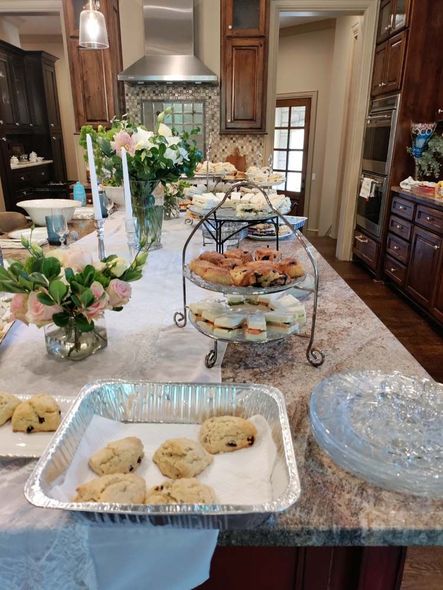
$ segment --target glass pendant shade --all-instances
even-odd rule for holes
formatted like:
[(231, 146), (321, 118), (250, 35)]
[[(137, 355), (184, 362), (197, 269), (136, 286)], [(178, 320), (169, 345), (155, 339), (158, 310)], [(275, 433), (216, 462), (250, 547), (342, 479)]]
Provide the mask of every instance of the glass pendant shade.
[(79, 38), (79, 46), (90, 49), (105, 49), (109, 47), (108, 35), (104, 16), (99, 10), (94, 10), (91, 2), (91, 6), (80, 13)]

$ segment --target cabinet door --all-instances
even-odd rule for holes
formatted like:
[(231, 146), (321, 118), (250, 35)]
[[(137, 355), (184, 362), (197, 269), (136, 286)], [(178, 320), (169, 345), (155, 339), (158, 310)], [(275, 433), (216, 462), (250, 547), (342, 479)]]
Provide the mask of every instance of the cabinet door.
[(384, 71), (383, 88), (383, 93), (386, 93), (400, 90), (401, 87), (404, 61), (406, 46), (406, 32), (402, 32), (387, 41), (387, 51)]
[(67, 177), (66, 170), (64, 150), (63, 139), (62, 135), (54, 132), (51, 136), (51, 145), (53, 165), (53, 169), (54, 173), (53, 176), (55, 181), (66, 181)]
[(384, 43), (376, 48), (374, 59), (373, 73), (372, 84), (372, 96), (376, 96), (384, 92), (384, 80), (383, 82), (384, 75), (385, 63), (387, 51), (387, 43)]
[(54, 131), (58, 132), (61, 131), (61, 120), (59, 107), (57, 87), (55, 69), (53, 64), (44, 63), (43, 64), (43, 76), (48, 120), (51, 134)]
[(391, 28), (391, 33), (397, 32), (405, 27), (409, 25), (409, 15), (411, 4), (411, 0), (395, 0), (395, 5), (393, 6)]
[(393, 2), (396, 0), (382, 0), (380, 7), (378, 26), (377, 35), (377, 43), (385, 39), (386, 39), (390, 36), (392, 27), (393, 11)]
[(222, 124), (226, 130), (262, 130), (264, 126), (264, 102), (265, 66), (264, 62), (265, 40), (258, 38), (239, 38), (226, 40), (225, 47), (223, 78)]
[(15, 120), (12, 102), (12, 91), (9, 68), (7, 58), (4, 54), (0, 54), (0, 125), (3, 126), (11, 127), (15, 124)]
[(79, 37), (79, 26), (80, 14), (83, 9), (83, 7), (87, 4), (86, 0), (63, 0), (64, 8), (65, 23), (68, 36), (71, 37)]
[(12, 60), (11, 77), (14, 90), (13, 99), (15, 106), (15, 111), (16, 119), (15, 123), (17, 127), (22, 126), (28, 126), (31, 122), (30, 111), (28, 103), (27, 90), (26, 85), (25, 66), (24, 57), (18, 56), (14, 56)]
[(410, 296), (423, 305), (429, 307), (434, 289), (442, 239), (436, 235), (425, 230), (415, 227), (412, 238), (409, 263), (406, 282), (406, 290)]
[(227, 0), (221, 3), (222, 9), (222, 19), (224, 36), (241, 36), (246, 37), (266, 35), (266, 31), (268, 0)]
[(28, 96), (31, 120), (31, 125), (36, 133), (42, 134), (47, 132), (47, 124), (48, 126), (45, 95), (45, 91), (43, 82), (42, 65), (40, 57), (30, 56), (25, 56), (25, 65), (26, 77), (29, 90)]
[(439, 321), (443, 323), (443, 255), (441, 259), (437, 274), (436, 273), (437, 282), (435, 287), (435, 291), (432, 303), (431, 312)]

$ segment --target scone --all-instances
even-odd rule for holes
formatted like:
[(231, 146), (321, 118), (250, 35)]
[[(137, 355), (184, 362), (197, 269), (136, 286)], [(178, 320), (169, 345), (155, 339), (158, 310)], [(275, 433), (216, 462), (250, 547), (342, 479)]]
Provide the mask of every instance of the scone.
[(173, 479), (184, 478), (191, 478), (202, 472), (214, 459), (201, 447), (199, 443), (187, 438), (168, 439), (157, 449), (153, 456), (153, 460), (160, 470), (162, 474)]
[(125, 504), (144, 504), (146, 495), (146, 484), (144, 479), (134, 474), (113, 474), (100, 477), (81, 485), (77, 489), (77, 494), (73, 501), (76, 502), (103, 502)]
[(129, 473), (135, 470), (142, 460), (144, 455), (144, 450), (143, 445), (140, 439), (136, 437), (127, 437), (122, 439), (111, 442), (91, 456), (88, 463), (90, 468), (99, 475), (119, 473)]
[(166, 481), (159, 485), (148, 490), (145, 504), (209, 504), (217, 502), (213, 489), (207, 485), (200, 483), (196, 478), (187, 478), (171, 481)]
[(34, 432), (38, 432), (55, 431), (59, 425), (61, 420), (61, 412), (59, 407), (55, 400), (50, 396), (45, 394), (39, 394), (26, 401), (22, 402), (16, 407), (12, 416), (12, 425), (13, 431), (20, 431), (29, 433)]
[(11, 394), (7, 393), (0, 392), (0, 426), (9, 420), (12, 416), (16, 407), (20, 404), (20, 400), (15, 396)]
[(221, 416), (207, 419), (202, 425), (200, 432), (200, 441), (202, 445), (209, 453), (214, 454), (226, 452), (230, 452), (249, 447), (253, 445), (257, 434), (255, 426), (249, 421), (239, 417), (231, 416)]

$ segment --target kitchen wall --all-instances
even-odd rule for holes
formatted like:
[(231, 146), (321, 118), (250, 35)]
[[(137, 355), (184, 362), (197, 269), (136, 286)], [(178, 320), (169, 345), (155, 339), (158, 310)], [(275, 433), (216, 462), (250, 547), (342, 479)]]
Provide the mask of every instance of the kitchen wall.
[(326, 29), (304, 32), (303, 27), (292, 27), (290, 36), (280, 36), (277, 77), (277, 95), (316, 91), (318, 95), (317, 108), (317, 120), (311, 124), (311, 131), (315, 133), (312, 173), (316, 176), (312, 182), (308, 210), (309, 228), (314, 230), (318, 228), (325, 155), (325, 149), (331, 81), (331, 69), (334, 50), (335, 34), (334, 25)]
[(20, 40), (19, 31), (15, 23), (11, 21), (6, 17), (0, 17), (0, 39), (13, 45), (20, 47)]
[(79, 137), (74, 135), (75, 127), (74, 110), (71, 89), (71, 82), (68, 62), (65, 56), (62, 36), (54, 35), (23, 35), (20, 37), (22, 50), (34, 50), (45, 51), (59, 58), (55, 64), (57, 83), (57, 88), (59, 100), (66, 162), (68, 179), (74, 180), (78, 177), (77, 154), (76, 145)]

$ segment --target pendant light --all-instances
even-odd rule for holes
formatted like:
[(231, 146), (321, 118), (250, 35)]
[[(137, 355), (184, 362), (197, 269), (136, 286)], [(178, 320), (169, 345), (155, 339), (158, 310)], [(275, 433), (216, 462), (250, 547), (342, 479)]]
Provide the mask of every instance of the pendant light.
[(88, 7), (83, 9), (80, 14), (79, 35), (79, 46), (88, 49), (104, 49), (109, 48), (109, 43), (105, 19), (103, 14), (98, 10), (99, 4), (96, 0), (89, 0), (89, 4)]

